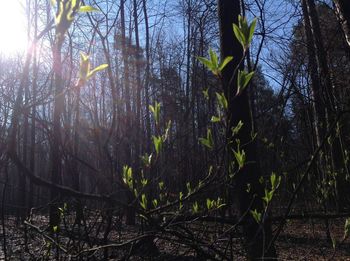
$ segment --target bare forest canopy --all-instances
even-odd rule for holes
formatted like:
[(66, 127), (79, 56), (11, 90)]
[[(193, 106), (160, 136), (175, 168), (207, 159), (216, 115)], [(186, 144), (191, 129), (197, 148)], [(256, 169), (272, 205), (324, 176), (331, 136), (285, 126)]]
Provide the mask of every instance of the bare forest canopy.
[(229, 260), (326, 259), (341, 260), (350, 255), (350, 38), (350, 4), (347, 0), (38, 0), (9, 0), (2, 3), (0, 25), (0, 180), (1, 245), (0, 257), (6, 260)]

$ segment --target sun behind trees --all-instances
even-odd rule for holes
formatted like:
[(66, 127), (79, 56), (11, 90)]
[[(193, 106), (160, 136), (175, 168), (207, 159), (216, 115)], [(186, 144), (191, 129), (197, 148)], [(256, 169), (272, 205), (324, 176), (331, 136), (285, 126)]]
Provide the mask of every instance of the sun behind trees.
[(0, 254), (4, 259), (161, 260), (223, 260), (329, 259), (343, 259), (347, 254), (350, 228), (349, 197), (349, 77), (350, 59), (347, 42), (347, 10), (342, 1), (334, 1), (334, 6), (309, 0), (275, 5), (276, 1), (180, 0), (167, 2), (140, 0), (103, 1), (61, 0), (46, 1), (29, 0), (23, 3), (27, 17), (26, 31), (30, 41), (25, 57), (0, 57), (0, 112), (2, 247)]

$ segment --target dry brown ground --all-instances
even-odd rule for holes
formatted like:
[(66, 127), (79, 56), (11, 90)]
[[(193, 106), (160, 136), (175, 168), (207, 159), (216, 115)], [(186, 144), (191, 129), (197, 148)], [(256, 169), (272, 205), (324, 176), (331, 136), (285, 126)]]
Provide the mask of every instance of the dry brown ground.
[[(330, 222), (330, 230), (332, 238), (335, 243), (335, 248), (327, 239), (325, 222), (320, 220), (296, 221), (291, 221), (287, 223), (277, 242), (276, 246), (280, 260), (350, 260), (350, 238), (342, 243), (345, 219), (335, 219)], [(34, 229), (30, 229), (28, 235), (28, 252), (25, 251), (25, 244), (23, 236), (23, 227), (17, 226), (14, 218), (8, 218), (6, 224), (6, 230), (7, 252), (9, 260), (57, 260), (53, 255), (55, 251), (49, 251), (48, 242)], [(232, 251), (232, 260), (245, 260), (242, 249), (241, 239), (236, 235), (232, 233), (231, 244), (228, 234), (222, 236), (221, 232), (230, 228), (226, 226), (199, 223), (189, 225), (196, 232), (195, 235), (208, 245), (212, 244), (221, 249), (226, 249), (227, 256)], [(152, 260), (204, 260), (195, 256), (194, 251), (168, 237), (167, 240), (160, 235), (154, 239), (161, 253), (160, 257)], [(136, 236), (139, 232), (138, 228), (132, 227), (125, 227), (121, 232), (113, 231), (109, 237), (116, 242), (121, 242)], [(43, 229), (47, 224), (47, 218), (43, 216), (36, 216), (33, 224)], [(95, 260), (102, 260), (103, 251), (91, 252), (87, 255), (82, 255), (82, 260), (89, 260), (88, 256), (92, 257), (95, 256)], [(68, 241), (67, 237), (61, 237), (62, 246), (66, 246)], [(75, 260), (65, 255), (61, 255), (60, 260)], [(151, 260), (141, 257), (135, 257), (130, 260)], [(4, 260), (3, 248), (0, 251), (0, 260)], [(111, 260), (118, 260), (118, 250)], [(88, 245), (84, 243), (80, 246), (88, 249)], [(1, 233), (1, 248), (3, 241), (3, 237)], [(70, 246), (75, 243), (69, 242)], [(221, 234), (218, 238), (215, 236)], [(125, 253), (125, 249), (121, 251)]]

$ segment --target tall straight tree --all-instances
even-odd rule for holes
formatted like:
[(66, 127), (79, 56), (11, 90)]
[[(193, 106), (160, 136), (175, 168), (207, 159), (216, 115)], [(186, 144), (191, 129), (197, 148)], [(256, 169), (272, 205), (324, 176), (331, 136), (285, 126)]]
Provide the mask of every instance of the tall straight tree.
[[(62, 78), (62, 61), (61, 52), (64, 39), (65, 28), (59, 27), (61, 26), (56, 26), (56, 32), (55, 41), (53, 47), (53, 60), (54, 82), (54, 97), (53, 120), (53, 130), (51, 150), (51, 182), (54, 184), (59, 184), (61, 180), (61, 175), (62, 165), (60, 148), (61, 146), (61, 119), (64, 109), (63, 81)], [(53, 203), (50, 207), (50, 226), (53, 231), (54, 228), (59, 226), (60, 216), (58, 208)], [(56, 189), (52, 189), (50, 197), (52, 202), (56, 202), (59, 193)]]
[[(127, 44), (126, 33), (125, 24), (126, 26), (125, 15), (125, 4), (126, 0), (120, 0), (121, 30), (121, 34), (122, 54), (124, 70), (124, 78), (125, 100), (124, 98), (126, 109), (126, 130), (128, 134), (131, 131), (132, 119), (131, 103), (130, 86), (129, 62), (128, 55), (129, 57), (128, 51), (129, 49)], [(129, 206), (126, 212), (126, 223), (130, 225), (135, 225), (135, 213), (133, 207)], [(130, 137), (124, 144), (125, 148), (126, 162), (131, 163), (131, 142)], [(133, 199), (133, 195), (127, 191), (128, 203), (132, 203)]]
[(349, 0), (333, 0), (334, 3), (336, 8), (336, 12), (338, 16), (338, 18), (342, 27), (343, 32), (345, 36), (347, 43), (350, 49), (350, 5)]
[[(232, 28), (233, 23), (238, 24), (238, 17), (241, 12), (241, 7), (240, 0), (218, 0), (218, 10), (220, 31), (221, 59), (230, 56), (234, 57), (234, 61), (228, 64), (223, 71), (223, 82), (224, 92), (228, 101), (228, 127), (227, 136), (228, 142), (227, 155), (229, 159), (233, 156), (233, 142), (229, 142), (232, 138), (232, 129), (242, 120), (243, 126), (235, 138), (240, 140), (240, 144), (245, 144), (244, 149), (247, 163), (244, 167), (240, 169), (236, 177), (236, 190), (238, 202), (238, 208), (243, 220), (242, 224), (245, 242), (245, 247), (249, 261), (250, 260), (262, 259), (267, 260), (276, 258), (276, 253), (273, 245), (270, 246), (271, 238), (271, 224), (263, 221), (262, 224), (258, 224), (256, 220), (249, 213), (250, 210), (256, 210), (262, 212), (264, 207), (262, 202), (263, 192), (263, 188), (259, 181), (261, 173), (256, 152), (256, 142), (252, 138), (252, 120), (247, 92), (245, 90), (240, 96), (235, 96), (238, 89), (235, 68), (239, 68), (243, 69), (243, 51), (241, 45), (235, 37)], [(246, 190), (249, 185), (251, 190)]]
[(142, 5), (145, 24), (145, 45), (146, 61), (145, 76), (144, 85), (145, 105), (145, 109), (146, 113), (145, 114), (147, 139), (146, 144), (146, 149), (148, 150), (150, 149), (151, 131), (150, 116), (148, 110), (148, 108), (150, 104), (149, 89), (150, 75), (150, 39), (149, 26), (148, 15), (147, 11), (146, 0), (142, 0)]
[(313, 103), (314, 123), (316, 147), (319, 147), (321, 143), (321, 139), (324, 137), (325, 131), (324, 127), (325, 115), (325, 106), (324, 102), (322, 98), (320, 78), (318, 72), (318, 67), (316, 61), (316, 56), (314, 39), (312, 34), (311, 25), (310, 19), (308, 13), (307, 2), (304, 0), (302, 2), (302, 7), (304, 19), (304, 29), (305, 33), (308, 58), (309, 66), (309, 72), (311, 80), (311, 88), (313, 96)]

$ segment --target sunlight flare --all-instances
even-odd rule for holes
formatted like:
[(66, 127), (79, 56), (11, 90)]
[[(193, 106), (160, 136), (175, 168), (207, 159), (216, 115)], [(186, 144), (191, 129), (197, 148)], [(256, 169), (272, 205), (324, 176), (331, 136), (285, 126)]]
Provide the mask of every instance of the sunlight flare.
[(27, 37), (26, 22), (24, 5), (24, 1), (14, 0), (0, 0), (1, 5), (0, 12), (0, 52), (2, 55), (6, 55), (10, 56), (22, 53), (26, 50), (27, 44)]

